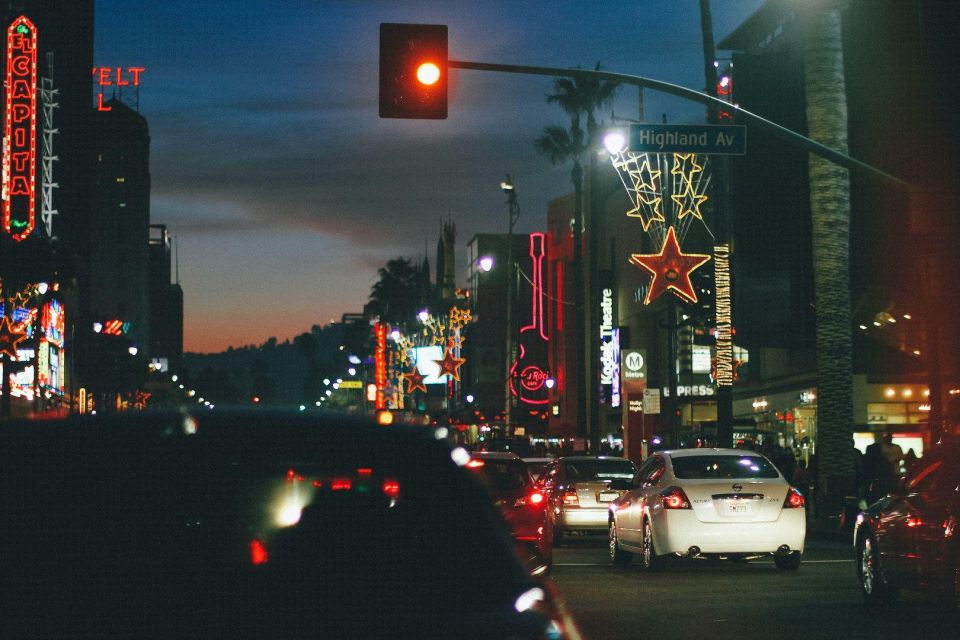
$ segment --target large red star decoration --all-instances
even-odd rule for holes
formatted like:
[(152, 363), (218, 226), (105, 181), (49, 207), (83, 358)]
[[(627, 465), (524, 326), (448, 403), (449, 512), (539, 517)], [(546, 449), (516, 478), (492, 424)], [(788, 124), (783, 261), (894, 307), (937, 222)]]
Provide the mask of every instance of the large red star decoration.
[(18, 359), (17, 348), (18, 344), (26, 338), (25, 331), (15, 329), (7, 316), (3, 316), (0, 322), (0, 354), (6, 355), (13, 360)]
[(448, 374), (455, 380), (460, 380), (459, 367), (465, 362), (464, 358), (456, 358), (448, 347), (445, 352), (444, 359), (435, 361), (440, 367), (440, 375)]
[(419, 373), (418, 369), (414, 366), (413, 370), (402, 375), (407, 384), (406, 393), (411, 395), (415, 390), (419, 389), (426, 393), (427, 390), (423, 381), (423, 375)]
[(680, 249), (673, 226), (669, 230), (659, 254), (632, 254), (630, 262), (648, 270), (653, 275), (643, 303), (648, 304), (666, 291), (672, 289), (680, 298), (693, 303), (697, 302), (697, 297), (690, 280), (690, 273), (710, 259), (709, 254), (684, 254)]

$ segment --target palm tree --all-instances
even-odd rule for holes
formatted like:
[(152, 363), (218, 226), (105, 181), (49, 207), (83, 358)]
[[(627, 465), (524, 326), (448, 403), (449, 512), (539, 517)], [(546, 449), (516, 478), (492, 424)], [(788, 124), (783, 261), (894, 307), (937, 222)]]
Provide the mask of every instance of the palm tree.
[[(842, 497), (853, 489), (854, 465), (852, 442), (852, 355), (849, 270), (850, 200), (848, 170), (812, 154), (809, 158), (809, 183), (812, 223), (813, 265), (816, 296), (816, 341), (818, 381), (817, 439), (818, 443), (818, 478), (817, 501), (824, 515), (840, 513)], [(804, 67), (806, 87), (806, 109), (808, 133), (811, 138), (843, 153), (847, 153), (847, 111), (842, 48), (841, 13), (845, 0), (826, 0), (812, 6), (804, 38)]]
[[(571, 180), (573, 184), (575, 207), (573, 236), (575, 304), (576, 316), (586, 329), (577, 331), (577, 359), (582, 363), (577, 366), (577, 396), (582, 400), (578, 402), (577, 419), (578, 428), (590, 436), (591, 450), (596, 451), (599, 444), (598, 401), (596, 385), (586, 383), (596, 378), (597, 359), (592, 352), (598, 342), (592, 332), (595, 324), (585, 317), (585, 281), (582, 263), (582, 234), (584, 223), (582, 156), (596, 143), (600, 127), (596, 115), (597, 110), (611, 103), (619, 83), (602, 80), (592, 75), (587, 74), (560, 78), (554, 80), (554, 93), (547, 95), (547, 102), (558, 104), (570, 118), (570, 130), (557, 126), (547, 126), (543, 135), (534, 142), (538, 152), (549, 157), (553, 165), (572, 160)], [(596, 274), (598, 226), (593, 223), (594, 207), (590, 207), (591, 228), (590, 274)], [(591, 153), (591, 186), (595, 169), (596, 155)], [(581, 126), (581, 117), (586, 118), (586, 133)], [(589, 308), (594, 311), (598, 305), (590, 303)], [(600, 71), (600, 64), (596, 63), (595, 70)], [(591, 286), (591, 295), (597, 287)], [(582, 366), (583, 358), (588, 366)]]
[(379, 280), (372, 286), (367, 307), (368, 314), (380, 316), (381, 321), (397, 324), (412, 322), (419, 311), (429, 300), (423, 298), (425, 294), (421, 269), (410, 260), (405, 258), (396, 258), (388, 261), (385, 267), (381, 267), (378, 271)]

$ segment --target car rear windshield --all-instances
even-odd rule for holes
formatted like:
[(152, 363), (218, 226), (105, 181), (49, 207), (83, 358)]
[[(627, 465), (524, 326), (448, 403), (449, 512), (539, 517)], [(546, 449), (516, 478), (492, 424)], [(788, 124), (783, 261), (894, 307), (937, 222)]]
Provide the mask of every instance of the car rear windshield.
[(775, 478), (779, 477), (778, 471), (766, 458), (753, 455), (736, 456), (732, 455), (699, 455), (686, 457), (676, 457), (672, 459), (674, 474), (679, 479), (739, 479), (762, 478)]
[(629, 479), (633, 477), (636, 471), (634, 466), (629, 460), (605, 459), (598, 460), (575, 460), (567, 462), (566, 469), (568, 481), (586, 481), (620, 479)]
[(497, 495), (502, 495), (516, 492), (524, 489), (529, 484), (529, 478), (527, 470), (523, 462), (519, 460), (496, 460), (486, 459), (483, 466), (474, 469), (484, 478), (492, 492)]

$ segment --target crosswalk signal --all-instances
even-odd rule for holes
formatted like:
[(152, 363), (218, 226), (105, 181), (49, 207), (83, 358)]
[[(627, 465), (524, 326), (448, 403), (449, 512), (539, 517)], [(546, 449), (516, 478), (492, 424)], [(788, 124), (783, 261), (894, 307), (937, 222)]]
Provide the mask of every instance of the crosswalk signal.
[(380, 64), (379, 114), (381, 118), (433, 119), (447, 119), (448, 34), (446, 25), (380, 23)]

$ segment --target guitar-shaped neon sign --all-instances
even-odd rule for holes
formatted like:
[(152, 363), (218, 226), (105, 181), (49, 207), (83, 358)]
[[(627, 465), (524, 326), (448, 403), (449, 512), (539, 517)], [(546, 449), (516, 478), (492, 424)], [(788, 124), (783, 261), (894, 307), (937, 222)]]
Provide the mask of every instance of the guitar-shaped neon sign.
[(548, 338), (545, 333), (543, 314), (542, 266), (544, 255), (544, 233), (531, 233), (530, 238), (530, 254), (532, 265), (532, 304), (531, 323), (519, 329), (519, 344), (518, 358), (512, 365), (510, 373), (510, 386), (512, 394), (522, 403), (539, 406), (549, 403), (549, 392), (546, 382), (550, 376), (544, 367), (546, 360)]

